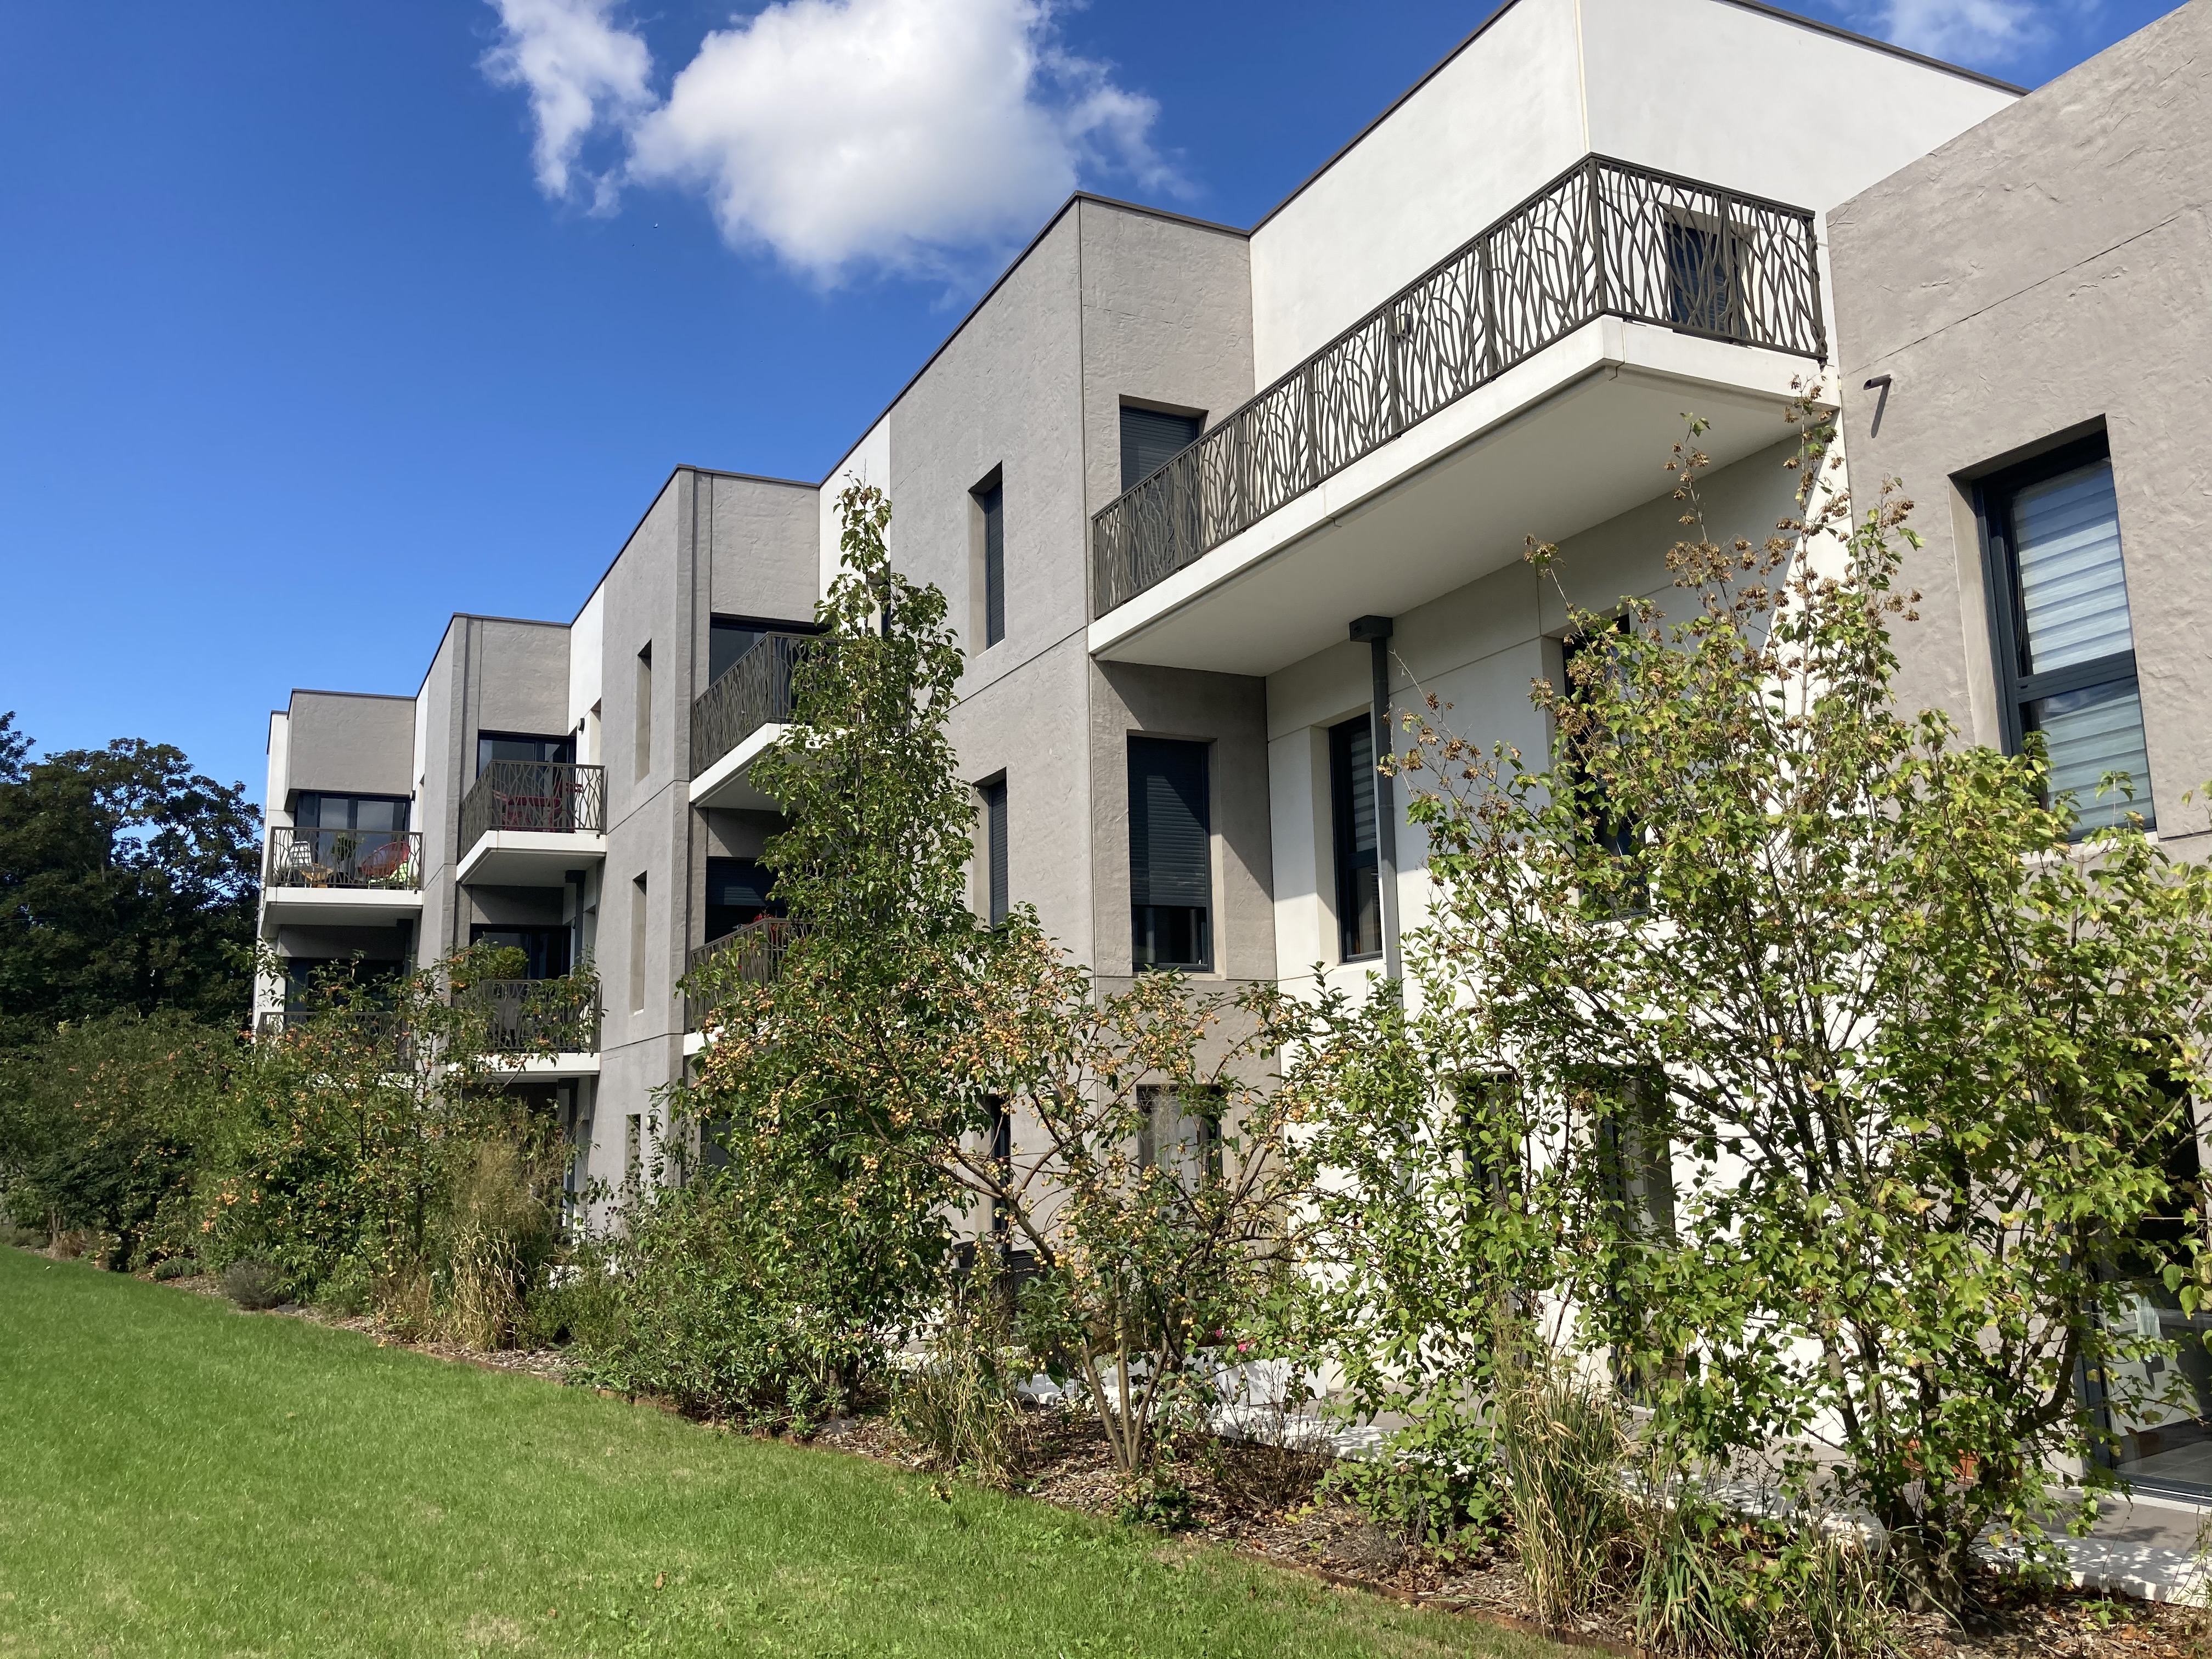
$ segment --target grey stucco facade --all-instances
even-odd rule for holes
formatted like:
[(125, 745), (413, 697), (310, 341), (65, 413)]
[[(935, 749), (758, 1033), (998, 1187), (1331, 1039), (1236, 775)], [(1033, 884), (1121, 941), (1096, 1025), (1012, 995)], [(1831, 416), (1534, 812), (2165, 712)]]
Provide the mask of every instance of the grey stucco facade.
[(2180, 799), (2212, 775), (2212, 701), (2203, 668), (2212, 641), (2212, 568), (2203, 556), (2201, 525), (2212, 486), (2212, 460), (2185, 413), (2212, 381), (2212, 4), (2194, 0), (1843, 204), (1830, 216), (1846, 453), (1857, 507), (1863, 513), (1890, 478), (1916, 503), (1911, 521), (1927, 544), (1906, 565), (1922, 619), (1898, 629), (1899, 694), (1906, 707), (1943, 708), (1973, 741), (2004, 742), (1992, 604), (2006, 601), (1986, 580), (1984, 483), (2020, 463), (2100, 433), (2108, 441), (2157, 822), (2162, 836), (2201, 848), (2204, 814)]

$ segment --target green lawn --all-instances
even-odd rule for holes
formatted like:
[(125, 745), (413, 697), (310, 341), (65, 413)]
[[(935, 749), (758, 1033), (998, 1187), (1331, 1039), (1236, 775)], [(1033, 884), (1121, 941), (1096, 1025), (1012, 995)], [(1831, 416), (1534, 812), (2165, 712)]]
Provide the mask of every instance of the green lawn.
[(295, 1319), (241, 1314), (225, 1304), (0, 1247), (0, 1656), (454, 1654), (1163, 1655), (1559, 1655), (1562, 1650), (1316, 1585), (1229, 1556), (967, 1489), (941, 1502), (926, 1481), (838, 1454), (744, 1440), (577, 1389), (442, 1363)]

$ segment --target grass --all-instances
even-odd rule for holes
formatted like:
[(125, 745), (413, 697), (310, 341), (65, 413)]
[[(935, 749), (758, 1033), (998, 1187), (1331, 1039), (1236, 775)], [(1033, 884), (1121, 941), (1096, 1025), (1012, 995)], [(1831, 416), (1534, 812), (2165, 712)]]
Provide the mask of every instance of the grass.
[(846, 1455), (735, 1437), (590, 1393), (382, 1348), (357, 1335), (0, 1248), (0, 1656), (454, 1654), (1052, 1656), (1479, 1655), (1543, 1659), (1565, 1650), (1472, 1623), (1330, 1589), (1227, 1554), (974, 1490), (936, 1497), (928, 1481)]

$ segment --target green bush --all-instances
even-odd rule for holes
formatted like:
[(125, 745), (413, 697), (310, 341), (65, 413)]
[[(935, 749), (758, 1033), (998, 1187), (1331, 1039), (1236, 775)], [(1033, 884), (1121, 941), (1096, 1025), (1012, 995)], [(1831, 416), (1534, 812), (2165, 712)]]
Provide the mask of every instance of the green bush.
[(228, 1263), (221, 1273), (224, 1292), (240, 1307), (249, 1310), (265, 1310), (284, 1304), (289, 1297), (282, 1271), (270, 1262), (252, 1259), (240, 1259)]
[(960, 1474), (986, 1486), (1006, 1488), (1018, 1477), (1026, 1437), (1023, 1406), (1017, 1385), (1030, 1374), (998, 1302), (987, 1290), (972, 1289), (953, 1298), (924, 1351), (897, 1376), (890, 1401), (892, 1419), (902, 1432), (922, 1448), (938, 1470)]
[(200, 1264), (190, 1257), (168, 1257), (153, 1266), (150, 1275), (156, 1282), (165, 1282), (181, 1278), (197, 1276), (202, 1270)]

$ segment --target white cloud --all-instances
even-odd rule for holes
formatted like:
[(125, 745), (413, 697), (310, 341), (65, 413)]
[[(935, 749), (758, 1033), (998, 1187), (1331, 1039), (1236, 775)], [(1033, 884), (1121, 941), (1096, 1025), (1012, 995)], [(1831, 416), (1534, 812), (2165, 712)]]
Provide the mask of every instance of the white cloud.
[[(649, 63), (642, 40), (608, 21), (609, 0), (495, 0), (507, 37), (486, 62), (496, 79), (527, 85), (538, 125), (538, 179), (549, 195), (568, 193), (568, 170), (586, 133), (603, 118), (618, 124), (629, 137), (628, 179), (698, 190), (733, 246), (763, 246), (823, 279), (860, 264), (940, 272), (958, 264), (961, 253), (998, 248), (1030, 228), (1089, 172), (1127, 176), (1149, 187), (1181, 190), (1181, 181), (1149, 144), (1157, 104), (1115, 84), (1106, 66), (1066, 52), (1054, 37), (1051, 0), (782, 0), (708, 36), (658, 103), (643, 94)], [(600, 180), (602, 204), (611, 204), (611, 182)]]
[(1887, 0), (1877, 25), (1887, 39), (1909, 49), (1950, 60), (2000, 59), (2014, 56), (2041, 42), (2048, 35), (2043, 6), (2035, 0)]
[[(483, 70), (498, 84), (526, 87), (537, 131), (532, 156), (537, 180), (544, 193), (558, 200), (572, 192), (572, 171), (585, 138), (603, 119), (620, 123), (649, 105), (650, 54), (642, 39), (608, 21), (612, 0), (489, 0), (500, 13), (504, 38), (483, 60)], [(615, 180), (605, 175), (592, 179), (596, 206), (611, 207)]]

